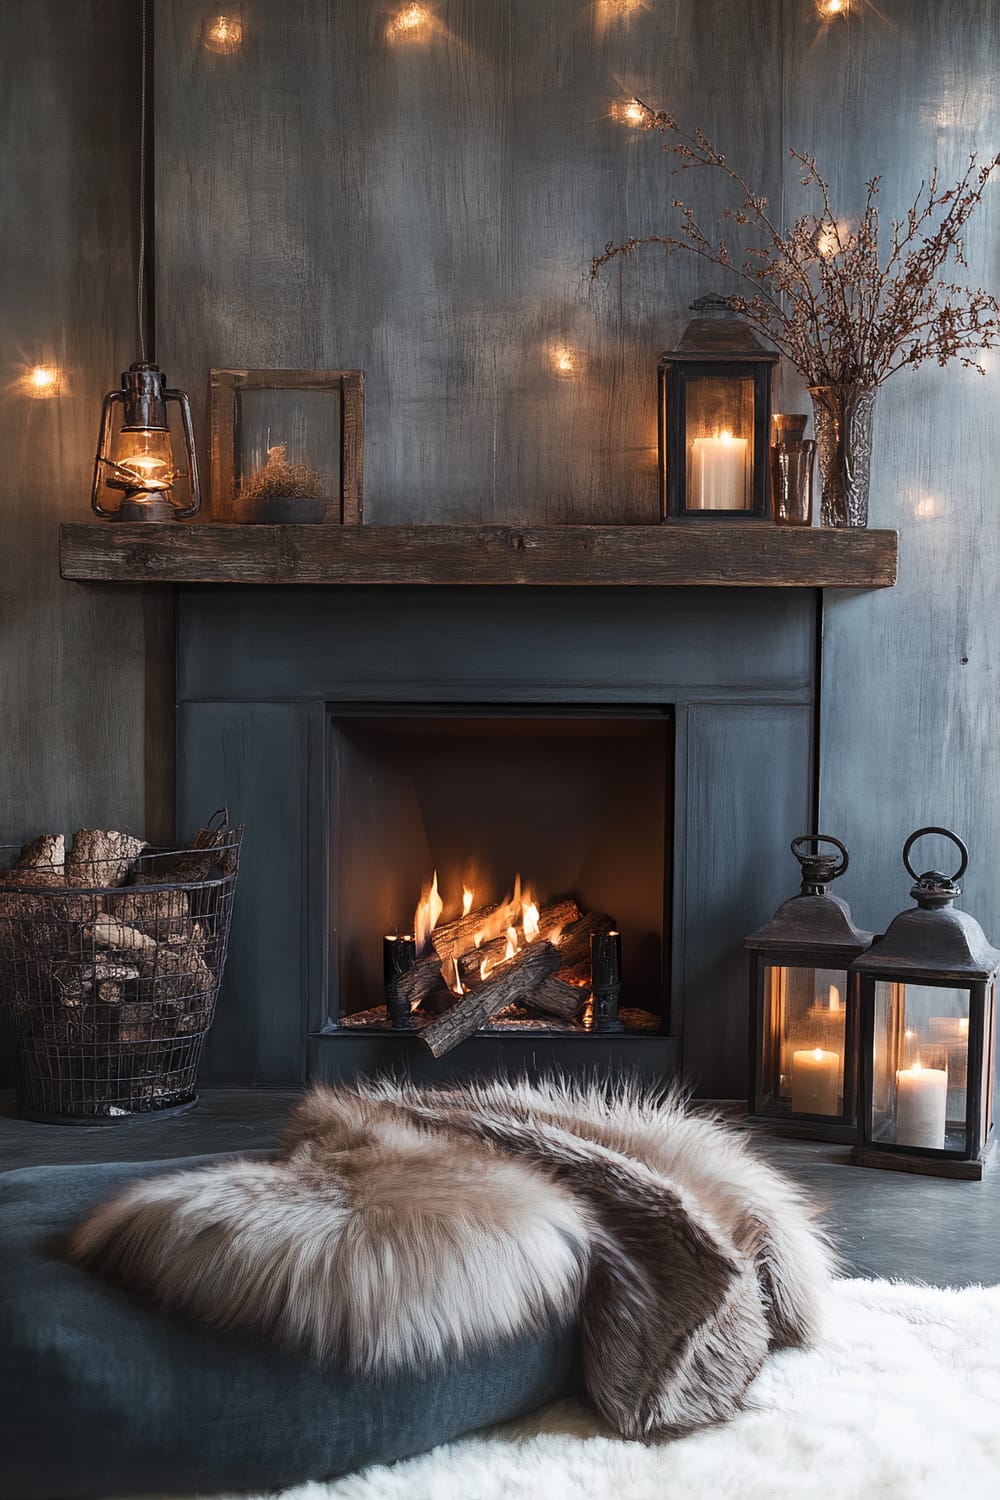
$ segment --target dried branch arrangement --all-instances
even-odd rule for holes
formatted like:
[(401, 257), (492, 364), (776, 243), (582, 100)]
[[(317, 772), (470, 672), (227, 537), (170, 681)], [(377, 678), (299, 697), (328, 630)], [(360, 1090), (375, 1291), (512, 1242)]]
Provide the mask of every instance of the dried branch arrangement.
[(672, 116), (636, 100), (644, 127), (666, 136), (664, 150), (679, 162), (673, 172), (706, 169), (722, 174), (732, 186), (736, 200), (721, 215), (737, 231), (738, 245), (731, 245), (724, 232), (705, 230), (694, 209), (679, 196), (671, 200), (680, 217), (679, 231), (610, 243), (591, 265), (594, 277), (611, 261), (650, 244), (687, 252), (732, 273), (745, 288), (728, 299), (732, 308), (786, 355), (810, 387), (854, 383), (874, 390), (900, 369), (915, 368), (930, 359), (943, 366), (954, 360), (981, 371), (980, 352), (1000, 343), (1000, 303), (993, 294), (953, 281), (953, 266), (966, 268), (963, 230), (981, 203), (986, 185), (1000, 163), (1000, 154), (981, 165), (974, 153), (956, 184), (942, 187), (937, 167), (919, 189), (908, 212), (884, 232), (879, 213), (880, 177), (869, 179), (861, 217), (854, 221), (834, 211), (829, 184), (811, 154), (794, 150), (802, 187), (814, 195), (815, 206), (785, 231), (775, 223), (768, 204), (700, 129), (687, 134)]

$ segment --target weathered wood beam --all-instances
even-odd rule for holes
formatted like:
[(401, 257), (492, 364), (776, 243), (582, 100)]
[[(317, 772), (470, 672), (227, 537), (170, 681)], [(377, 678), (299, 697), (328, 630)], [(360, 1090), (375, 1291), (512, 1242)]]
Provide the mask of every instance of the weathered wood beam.
[(139, 523), (64, 523), (59, 530), (62, 577), (95, 582), (195, 582), (239, 584), (681, 586), (890, 588), (896, 581), (897, 533), (883, 530), (790, 527), (747, 521), (633, 526), (395, 526), (171, 524), (153, 527)]

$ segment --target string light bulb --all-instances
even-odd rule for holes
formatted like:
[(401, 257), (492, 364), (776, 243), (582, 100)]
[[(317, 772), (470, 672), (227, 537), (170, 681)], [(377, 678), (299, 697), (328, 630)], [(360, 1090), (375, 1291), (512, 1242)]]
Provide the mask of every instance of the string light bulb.
[(206, 21), (203, 30), (203, 44), (206, 49), (218, 54), (229, 55), (238, 50), (242, 43), (243, 37), (242, 20), (238, 17), (219, 15)]
[(426, 33), (430, 25), (430, 14), (424, 6), (412, 2), (399, 11), (394, 18), (390, 28), (390, 34), (401, 39), (415, 39)]
[(22, 386), (26, 393), (35, 398), (44, 399), (58, 394), (62, 383), (60, 372), (55, 366), (39, 365), (31, 368), (23, 378)]
[(627, 125), (631, 128), (645, 128), (648, 124), (648, 109), (637, 99), (633, 97), (625, 100), (618, 101), (612, 106), (611, 115), (616, 122)]
[(559, 378), (567, 379), (576, 376), (579, 372), (579, 360), (577, 351), (564, 344), (559, 344), (551, 347), (549, 354), (550, 365), (553, 372)]

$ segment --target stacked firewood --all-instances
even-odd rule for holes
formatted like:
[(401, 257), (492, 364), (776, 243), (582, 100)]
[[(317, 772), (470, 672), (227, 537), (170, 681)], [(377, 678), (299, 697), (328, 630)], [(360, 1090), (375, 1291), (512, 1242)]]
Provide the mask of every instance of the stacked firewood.
[(590, 946), (593, 933), (611, 931), (615, 925), (607, 915), (583, 914), (574, 900), (562, 900), (541, 908), (530, 928), (510, 926), (511, 912), (501, 904), (482, 907), (433, 928), (425, 951), (395, 983), (403, 1008), (434, 1017), (421, 1027), (421, 1039), (437, 1058), (498, 1017), (515, 1024), (540, 1018), (555, 1028), (574, 1022), (590, 997)]
[(224, 873), (230, 838), (229, 830), (202, 830), (188, 849), (169, 856), (152, 855), (142, 840), (118, 831), (83, 829), (75, 834), (67, 851), (63, 835), (44, 835), (24, 847), (10, 868), (0, 874), (0, 1001), (11, 1009), (17, 1028), (24, 1034), (52, 1044), (96, 1044), (117, 1047), (187, 1038), (207, 1030), (222, 959), (212, 904), (196, 889), (182, 888)]

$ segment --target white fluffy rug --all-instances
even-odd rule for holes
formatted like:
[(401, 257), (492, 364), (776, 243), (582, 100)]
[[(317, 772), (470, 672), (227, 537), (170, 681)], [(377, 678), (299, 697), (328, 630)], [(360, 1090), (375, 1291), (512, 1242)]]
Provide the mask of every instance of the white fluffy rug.
[(648, 1447), (611, 1438), (588, 1412), (564, 1403), (526, 1420), (449, 1444), (420, 1457), (323, 1484), (310, 1484), (283, 1492), (282, 1500), (727, 1500), (966, 1500), (991, 1500), (1000, 1493), (1000, 1286), (954, 1291), (860, 1280), (839, 1282), (833, 1291), (825, 1341), (815, 1351), (786, 1353), (769, 1360), (752, 1389), (750, 1408), (727, 1426), (678, 1441)]

